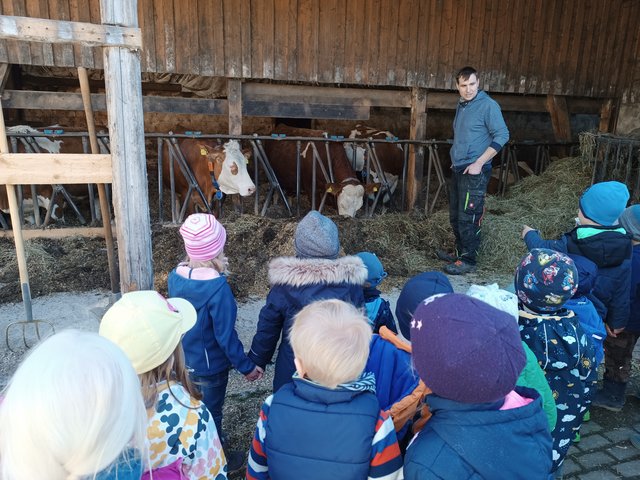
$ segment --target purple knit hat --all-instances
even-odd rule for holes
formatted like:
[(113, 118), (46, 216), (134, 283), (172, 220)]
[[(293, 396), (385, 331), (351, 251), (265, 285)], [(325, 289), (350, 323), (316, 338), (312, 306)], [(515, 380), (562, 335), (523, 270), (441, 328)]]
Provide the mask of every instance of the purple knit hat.
[(414, 365), (421, 379), (438, 396), (463, 403), (481, 403), (498, 401), (514, 389), (517, 380), (526, 363), (526, 358), (519, 333), (518, 325), (510, 315), (480, 300), (461, 294), (452, 293), (427, 298), (416, 309), (411, 325), (412, 355)]
[(226, 240), (226, 230), (218, 220), (211, 214), (198, 213), (190, 215), (181, 226), (180, 231), (184, 241), (186, 251), (190, 259), (203, 261), (210, 260), (216, 257), (223, 251)]
[(563, 253), (543, 248), (537, 248), (532, 250), (523, 257), (516, 270), (514, 282), (516, 293), (522, 305), (537, 313), (551, 313), (561, 309), (565, 302), (575, 294), (578, 286), (578, 272), (572, 259)]

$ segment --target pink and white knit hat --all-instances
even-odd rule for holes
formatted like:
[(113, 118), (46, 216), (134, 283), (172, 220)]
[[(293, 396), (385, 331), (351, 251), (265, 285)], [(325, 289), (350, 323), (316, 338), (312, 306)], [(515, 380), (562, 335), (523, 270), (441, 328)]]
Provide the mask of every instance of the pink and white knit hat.
[(219, 253), (223, 251), (226, 240), (226, 230), (218, 220), (213, 215), (209, 214), (198, 213), (190, 215), (185, 221), (179, 230), (183, 238), (186, 252), (191, 260), (200, 260), (205, 261), (217, 257)]

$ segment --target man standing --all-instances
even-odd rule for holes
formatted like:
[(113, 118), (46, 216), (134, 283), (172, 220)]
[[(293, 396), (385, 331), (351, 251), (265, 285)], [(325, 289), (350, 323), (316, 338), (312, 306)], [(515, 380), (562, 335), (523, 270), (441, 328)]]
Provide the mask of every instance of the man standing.
[(452, 162), (452, 173), (449, 188), (449, 207), (450, 221), (455, 237), (455, 251), (451, 253), (437, 250), (437, 257), (450, 263), (443, 268), (445, 272), (454, 275), (464, 274), (476, 270), (476, 258), (480, 243), (480, 226), (484, 212), (484, 205), (487, 186), (491, 173), (491, 160), (509, 140), (509, 133), (498, 104), (485, 91), (479, 91), (478, 71), (468, 66), (461, 69), (456, 75), (456, 82), (460, 97), (453, 123), (454, 139), (450, 154)]

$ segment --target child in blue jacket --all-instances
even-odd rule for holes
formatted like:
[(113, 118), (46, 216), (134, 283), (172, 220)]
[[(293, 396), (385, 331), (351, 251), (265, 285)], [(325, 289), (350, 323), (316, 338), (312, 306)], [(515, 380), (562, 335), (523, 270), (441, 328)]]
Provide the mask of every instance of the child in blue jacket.
[(380, 283), (387, 277), (387, 273), (379, 259), (375, 254), (368, 252), (361, 252), (356, 254), (363, 262), (367, 270), (367, 278), (364, 284), (363, 290), (365, 301), (365, 306), (370, 324), (374, 333), (379, 333), (380, 327), (385, 326), (394, 333), (398, 332), (395, 324), (395, 320), (391, 311), (389, 301), (381, 297), (381, 293), (377, 288)]
[(574, 263), (567, 255), (548, 249), (534, 249), (522, 258), (516, 270), (514, 285), (520, 304), (519, 321), (521, 337), (535, 355), (553, 392), (557, 408), (557, 424), (552, 432), (553, 444), (553, 472), (560, 469), (568, 450), (580, 427), (584, 410), (588, 407), (590, 386), (587, 382), (595, 362), (595, 354), (592, 342), (581, 326), (574, 312), (566, 309), (564, 305), (577, 291), (578, 275)]
[(375, 393), (375, 379), (371, 373), (363, 372), (368, 355), (372, 334), (363, 312), (345, 301), (331, 299), (316, 301), (306, 306), (294, 316), (288, 338), (295, 357), (296, 372), (292, 379), (267, 399), (262, 406), (250, 452), (246, 478), (250, 480), (278, 479), (283, 480), (358, 480), (375, 479), (394, 480), (402, 478), (402, 461), (391, 418), (380, 409)]
[(442, 479), (483, 479), (500, 480), (523, 479), (547, 479), (551, 468), (551, 442), (547, 420), (543, 412), (539, 393), (533, 389), (516, 386), (517, 378), (527, 362), (514, 317), (482, 301), (465, 295), (452, 293), (430, 298), (420, 303), (411, 321), (412, 355), (415, 367), (420, 377), (432, 392), (426, 399), (433, 415), (409, 446), (405, 455), (404, 476), (405, 480)]
[[(598, 270), (592, 294), (604, 305), (607, 315), (603, 318), (608, 335), (605, 341), (605, 365), (608, 348), (607, 344), (626, 328), (630, 312), (630, 293), (632, 248), (631, 237), (618, 223), (618, 219), (624, 210), (629, 199), (629, 189), (622, 183), (615, 181), (595, 183), (585, 191), (579, 200), (578, 226), (557, 240), (543, 240), (538, 231), (527, 226), (523, 227), (522, 236), (528, 248), (547, 248), (564, 253), (581, 255), (596, 263)], [(626, 388), (626, 384), (613, 379), (611, 372), (605, 375), (602, 389), (596, 393), (592, 405), (618, 411), (622, 408)]]
[(367, 276), (367, 271), (361, 259), (354, 256), (339, 257), (340, 245), (337, 225), (333, 221), (314, 210), (309, 212), (298, 224), (294, 239), (295, 257), (278, 257), (269, 263), (269, 278), (271, 289), (267, 296), (266, 303), (260, 311), (256, 332), (248, 356), (254, 363), (264, 369), (271, 360), (278, 345), (280, 345), (275, 364), (273, 387), (274, 392), (292, 380), (292, 376), (295, 371), (294, 357), (289, 340), (289, 333), (295, 314), (311, 302), (322, 299), (339, 299), (350, 303), (359, 308), (364, 307), (363, 285)]
[[(187, 365), (192, 371), (193, 380), (201, 388), (204, 402), (214, 419), (219, 434), (224, 443), (225, 438), (222, 427), (223, 407), (230, 367), (234, 367), (250, 381), (262, 378), (263, 370), (248, 358), (236, 331), (237, 304), (226, 278), (228, 261), (224, 253), (227, 232), (214, 216), (209, 214), (193, 214), (188, 217), (179, 230), (184, 242), (187, 258), (170, 273), (168, 279), (169, 296), (187, 299), (197, 310), (196, 325), (183, 336), (182, 345)], [(237, 470), (244, 463), (244, 457), (240, 452), (226, 451), (230, 471)]]

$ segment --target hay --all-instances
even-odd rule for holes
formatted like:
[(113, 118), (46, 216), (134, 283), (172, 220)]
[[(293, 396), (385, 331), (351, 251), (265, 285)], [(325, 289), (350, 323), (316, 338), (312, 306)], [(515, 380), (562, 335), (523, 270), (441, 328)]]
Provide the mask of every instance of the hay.
[(568, 157), (563, 159), (554, 161), (542, 175), (528, 177), (512, 188), (508, 195), (503, 198), (495, 197), (487, 197), (487, 212), (483, 228), (483, 239), (479, 259), (482, 271), (488, 273), (505, 273), (512, 272), (517, 262), (526, 252), (526, 247), (521, 238), (522, 225), (527, 225), (540, 230), (544, 238), (557, 238), (563, 233), (573, 228), (580, 194), (590, 184), (591, 174), (589, 164), (576, 157)]

